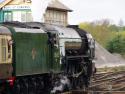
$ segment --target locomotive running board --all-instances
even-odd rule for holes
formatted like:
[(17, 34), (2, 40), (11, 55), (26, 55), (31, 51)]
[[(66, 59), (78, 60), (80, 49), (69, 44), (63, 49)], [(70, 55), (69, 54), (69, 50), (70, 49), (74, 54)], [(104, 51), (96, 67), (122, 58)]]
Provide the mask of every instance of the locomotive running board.
[(90, 56), (87, 55), (80, 55), (76, 56), (66, 56), (67, 59), (71, 59), (82, 58), (86, 58)]

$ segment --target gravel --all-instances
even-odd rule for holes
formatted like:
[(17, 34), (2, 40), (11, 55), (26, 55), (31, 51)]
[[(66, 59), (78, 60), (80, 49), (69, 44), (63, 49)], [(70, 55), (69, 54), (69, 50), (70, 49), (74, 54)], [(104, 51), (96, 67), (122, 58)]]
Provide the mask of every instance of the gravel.
[(109, 52), (98, 43), (96, 41), (95, 50), (96, 48), (95, 53), (95, 64), (97, 68), (108, 67), (123, 66), (125, 66), (125, 59), (122, 58), (121, 55), (117, 54), (112, 54)]

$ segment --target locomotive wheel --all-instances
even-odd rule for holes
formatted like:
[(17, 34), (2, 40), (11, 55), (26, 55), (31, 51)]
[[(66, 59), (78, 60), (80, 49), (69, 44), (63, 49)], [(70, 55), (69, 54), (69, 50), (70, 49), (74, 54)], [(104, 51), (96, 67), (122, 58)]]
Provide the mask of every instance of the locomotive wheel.
[(37, 94), (36, 91), (37, 91), (36, 88), (36, 83), (35, 78), (31, 78), (29, 81), (29, 94)]
[(26, 79), (22, 79), (24, 80), (16, 80), (14, 84), (13, 90), (13, 94), (28, 94), (28, 83)]
[(22, 89), (24, 94), (28, 94), (28, 83), (27, 79), (24, 79), (23, 82), (23, 89)]
[(19, 80), (16, 80), (14, 84), (13, 91), (14, 94), (20, 94), (21, 93), (20, 90), (21, 92), (21, 87), (19, 83)]
[[(14, 86), (12, 90), (12, 94), (45, 94), (42, 92), (46, 91), (43, 89), (45, 89), (44, 80), (42, 77), (39, 77), (35, 78), (32, 77), (28, 78), (24, 78), (26, 79), (22, 78), (18, 79), (14, 82)], [(11, 94), (9, 93), (4, 93), (7, 94)], [(9, 90), (8, 92), (10, 92)]]
[(44, 87), (44, 83), (42, 78), (40, 77), (39, 76), (36, 80), (36, 84), (37, 94), (42, 94), (43, 89)]

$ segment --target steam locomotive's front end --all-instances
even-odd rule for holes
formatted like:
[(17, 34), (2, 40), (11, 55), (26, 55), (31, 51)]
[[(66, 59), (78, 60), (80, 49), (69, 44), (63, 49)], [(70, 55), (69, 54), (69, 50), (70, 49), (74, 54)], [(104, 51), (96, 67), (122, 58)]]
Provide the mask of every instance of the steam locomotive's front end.
[[(75, 83), (76, 86), (80, 86), (84, 85), (84, 87), (88, 87), (91, 75), (92, 75), (93, 65), (92, 60), (93, 62), (94, 57), (94, 53), (95, 45), (94, 40), (91, 35), (92, 34), (90, 34), (85, 31), (80, 29), (76, 26), (69, 26), (70, 29), (72, 29), (69, 35), (72, 37), (70, 38), (74, 41), (65, 41), (65, 53), (66, 51), (65, 57), (65, 61), (63, 62), (66, 67), (66, 71), (70, 76), (75, 77), (72, 79), (77, 78), (74, 81), (72, 86), (74, 86)], [(74, 32), (76, 33), (73, 33)]]
[(56, 26), (54, 27), (58, 34), (59, 38), (60, 56), (60, 64), (62, 65), (62, 69), (64, 73), (69, 78), (71, 82), (71, 86), (72, 88), (76, 88), (76, 86), (81, 86), (88, 87), (93, 68), (93, 64), (92, 62), (94, 58), (95, 42), (93, 38), (90, 34), (85, 31), (78, 28), (78, 26), (68, 26), (68, 28), (64, 27), (60, 27)]

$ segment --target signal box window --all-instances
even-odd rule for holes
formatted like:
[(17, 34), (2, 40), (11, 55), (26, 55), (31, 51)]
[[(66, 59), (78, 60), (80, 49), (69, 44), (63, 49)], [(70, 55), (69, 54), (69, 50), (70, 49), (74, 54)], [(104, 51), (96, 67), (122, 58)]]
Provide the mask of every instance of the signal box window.
[(4, 22), (8, 21), (12, 21), (12, 13), (11, 12), (7, 12), (5, 13), (4, 14)]

